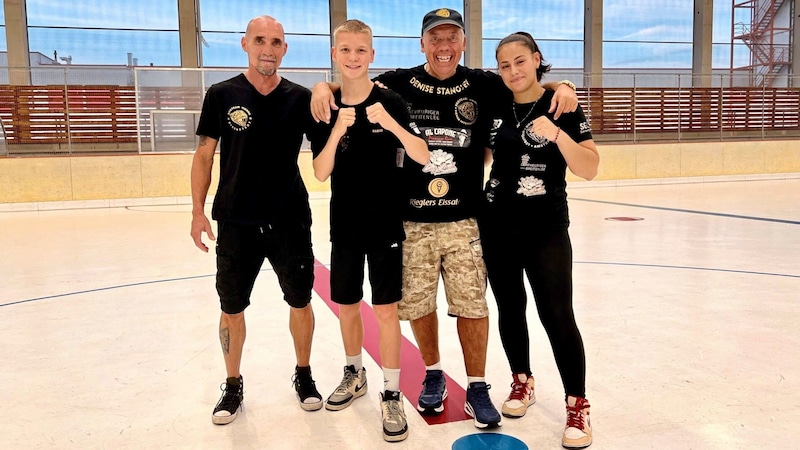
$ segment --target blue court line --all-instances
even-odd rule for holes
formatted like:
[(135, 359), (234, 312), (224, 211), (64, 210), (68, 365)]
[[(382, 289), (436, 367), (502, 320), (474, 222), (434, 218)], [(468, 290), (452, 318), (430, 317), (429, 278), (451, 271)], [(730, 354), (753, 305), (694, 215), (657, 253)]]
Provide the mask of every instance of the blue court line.
[(579, 201), (614, 205), (657, 210), (676, 212), (714, 216), (721, 217), (760, 221), (789, 224), (794, 225), (800, 225), (800, 221), (796, 221), (790, 220), (741, 215), (724, 213), (719, 213), (707, 211), (703, 211), (664, 207), (608, 201), (569, 197), (571, 201)]
[[(170, 282), (187, 280), (211, 277), (215, 277), (215, 273), (208, 275), (201, 275), (185, 277), (157, 280), (153, 280), (127, 284), (104, 287), (53, 295), (21, 300), (2, 304), (0, 304), (0, 307), (8, 306), (25, 303), (37, 301), (83, 294), (124, 288), (152, 284), (157, 284)], [(272, 270), (270, 269), (261, 269), (264, 270)]]
[(750, 275), (759, 275), (777, 277), (796, 278), (800, 278), (800, 275), (777, 273), (727, 269), (712, 268), (685, 266), (673, 265), (652, 264), (632, 263), (607, 262), (591, 261), (574, 261), (573, 264), (601, 265), (624, 266), (635, 267), (658, 268), (671, 269), (705, 271), (731, 273)]
[[(574, 264), (601, 265), (639, 267), (707, 271), (733, 273), (748, 275), (755, 275), (794, 278), (800, 278), (800, 275), (727, 269), (685, 266), (652, 264), (632, 263), (602, 262), (600, 261), (573, 261)], [(21, 300), (0, 304), (0, 308), (10, 306), (32, 302), (51, 299), (104, 291), (146, 285), (213, 277), (216, 274), (209, 274), (158, 280), (147, 281), (113, 286), (85, 290)], [(262, 268), (261, 271), (269, 271), (274, 270), (271, 268)]]

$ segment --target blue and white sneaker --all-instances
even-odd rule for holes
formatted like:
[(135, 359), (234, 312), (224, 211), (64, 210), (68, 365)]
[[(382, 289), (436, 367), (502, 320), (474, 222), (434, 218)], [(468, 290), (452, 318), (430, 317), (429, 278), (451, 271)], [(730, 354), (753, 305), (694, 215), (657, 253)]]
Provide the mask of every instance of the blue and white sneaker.
[(427, 370), (425, 379), (423, 382), (423, 390), (419, 395), (417, 410), (424, 414), (439, 414), (443, 412), (444, 408), (443, 402), (447, 397), (446, 381), (442, 370)]
[(493, 428), (502, 426), (502, 420), (500, 415), (492, 403), (488, 390), (492, 387), (484, 382), (475, 382), (469, 384), (466, 395), (465, 412), (474, 419), (474, 423), (477, 428)]

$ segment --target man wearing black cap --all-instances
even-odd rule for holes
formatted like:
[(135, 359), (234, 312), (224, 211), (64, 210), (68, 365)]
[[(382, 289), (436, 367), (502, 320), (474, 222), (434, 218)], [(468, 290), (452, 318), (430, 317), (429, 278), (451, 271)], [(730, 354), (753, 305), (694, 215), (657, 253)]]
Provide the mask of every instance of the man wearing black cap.
[[(402, 320), (409, 320), (426, 366), (424, 388), (418, 400), (418, 409), (425, 414), (442, 413), (447, 394), (438, 345), (438, 320), (436, 300), (439, 276), (443, 279), (448, 307), (447, 315), (456, 317), (468, 381), (465, 409), (479, 429), (501, 426), (501, 416), (491, 402), (485, 377), (485, 370), (489, 323), (486, 296), (486, 273), (476, 218), (483, 197), (484, 153), (487, 148), (492, 115), (497, 105), (508, 105), (513, 98), (497, 74), (477, 69), (469, 69), (459, 64), (466, 47), (463, 18), (459, 12), (444, 7), (426, 13), (422, 23), (421, 51), (426, 55), (427, 63), (408, 69), (399, 69), (381, 74), (376, 80), (401, 95), (408, 104), (412, 119), (422, 131), (431, 152), (430, 162), (423, 166), (406, 157), (404, 163), (404, 192), (407, 199), (404, 213), (406, 240), (403, 247), (403, 297), (399, 305), (399, 315)], [(312, 91), (312, 113), (317, 120), (330, 121), (330, 108), (335, 106), (328, 83), (319, 83)], [(564, 111), (575, 111), (578, 98), (571, 87), (559, 86), (551, 108), (558, 115)]]

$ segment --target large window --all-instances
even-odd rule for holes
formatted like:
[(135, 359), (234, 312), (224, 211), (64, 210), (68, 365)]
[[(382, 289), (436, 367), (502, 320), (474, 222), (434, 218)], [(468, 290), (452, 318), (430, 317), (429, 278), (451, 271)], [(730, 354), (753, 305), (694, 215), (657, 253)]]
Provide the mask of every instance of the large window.
[(106, 0), (27, 0), (28, 32), (30, 51), (42, 54), (44, 58), (37, 58), (31, 63), (86, 65), (131, 65), (180, 66), (177, 1), (154, 0), (118, 1), (110, 2)]
[(330, 68), (330, 47), (329, 4), (327, 0), (304, 0), (300, 3), (289, 1), (280, 1), (270, 2), (247, 0), (199, 0), (199, 9), (203, 40), (201, 45), (202, 63), (203, 67), (243, 67), (247, 65), (247, 57), (240, 46), (248, 21), (254, 17), (265, 14), (274, 17), (283, 25), (288, 48), (287, 53), (281, 64), (281, 68)]
[(663, 0), (659, 1), (627, 0), (603, 0), (603, 64), (604, 68), (636, 68), (692, 69), (692, 53), (694, 5), (693, 0)]
[(7, 52), (6, 35), (5, 23), (4, 6), (4, 1), (0, 0), (0, 52)]
[(375, 61), (370, 67), (377, 69), (384, 69), (407, 68), (425, 63), (425, 57), (421, 52), (420, 43), (422, 19), (427, 12), (437, 8), (451, 8), (464, 14), (464, 4), (462, 0), (448, 0), (432, 3), (428, 0), (407, 0), (403, 1), (389, 0), (348, 0), (348, 18), (363, 20), (372, 28), (374, 37)]
[(484, 0), (482, 8), (483, 24), (483, 64), (485, 68), (493, 68), (497, 66), (495, 55), (496, 46), (502, 38), (516, 31), (524, 31), (530, 33), (540, 47), (544, 60), (558, 70), (583, 67), (584, 11), (584, 0)]
[(749, 65), (750, 51), (742, 40), (733, 40), (733, 60), (731, 60), (731, 44), (733, 33), (732, 28), (732, 24), (736, 23), (741, 24), (749, 24), (750, 20), (749, 15), (745, 14), (745, 10), (740, 8), (735, 11), (737, 17), (733, 17), (734, 13), (731, 0), (714, 0), (713, 6), (714, 10), (713, 24), (712, 53), (712, 65), (714, 69), (736, 68)]

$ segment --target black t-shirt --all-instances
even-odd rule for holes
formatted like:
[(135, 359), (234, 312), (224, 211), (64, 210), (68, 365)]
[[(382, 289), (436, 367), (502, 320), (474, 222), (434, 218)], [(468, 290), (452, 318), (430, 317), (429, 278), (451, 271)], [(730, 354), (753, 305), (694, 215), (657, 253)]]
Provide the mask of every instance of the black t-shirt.
[(263, 96), (249, 82), (243, 73), (228, 80), (212, 85), (206, 94), (196, 134), (212, 138), (220, 141), (220, 172), (219, 183), (212, 210), (212, 218), (218, 221), (260, 225), (311, 225), (311, 216), (306, 188), (301, 177), (297, 161), (304, 133), (309, 133), (316, 125), (310, 113), (310, 93), (308, 89), (283, 78), (272, 92)]
[[(486, 184), (487, 218), (514, 231), (563, 227), (569, 226), (566, 186), (566, 162), (556, 144), (532, 132), (531, 123), (537, 117), (546, 116), (558, 126), (576, 142), (592, 139), (590, 127), (580, 105), (574, 113), (563, 113), (557, 121), (548, 110), (554, 91), (547, 90), (535, 104), (516, 105), (516, 116), (513, 102), (509, 101), (495, 118), (490, 143), (494, 157), (490, 177)], [(521, 120), (520, 127), (516, 126), (517, 120)]]
[[(367, 106), (380, 102), (388, 113), (404, 128), (421, 137), (420, 132), (411, 125), (407, 106), (401, 97), (392, 91), (375, 86), (366, 100), (358, 105), (344, 105), (341, 100), (341, 90), (334, 94), (338, 107), (354, 107), (356, 114), (355, 121), (340, 141), (336, 150), (334, 167), (331, 176), (331, 189), (330, 224), (331, 240), (372, 244), (385, 244), (404, 240), (402, 217), (403, 198), (401, 176), (404, 151), (398, 138), (392, 133), (368, 121), (366, 111)], [(311, 137), (312, 152), (316, 158), (324, 147), (339, 113), (333, 109), (331, 119), (324, 132)]]
[(405, 204), (404, 219), (418, 222), (449, 222), (477, 216), (482, 199), (484, 167), (484, 150), (487, 146), (493, 111), (502, 99), (510, 100), (511, 96), (498, 75), (490, 72), (458, 66), (455, 75), (444, 81), (430, 76), (421, 65), (410, 69), (399, 69), (381, 74), (376, 79), (399, 94), (409, 104), (411, 119), (421, 130), (431, 152), (431, 162), (424, 167), (406, 157), (404, 174)]

